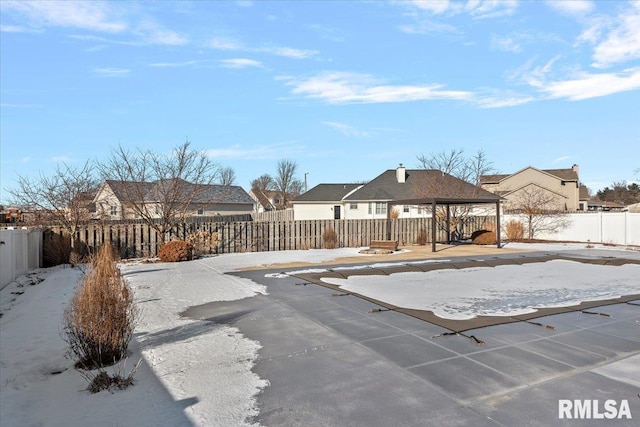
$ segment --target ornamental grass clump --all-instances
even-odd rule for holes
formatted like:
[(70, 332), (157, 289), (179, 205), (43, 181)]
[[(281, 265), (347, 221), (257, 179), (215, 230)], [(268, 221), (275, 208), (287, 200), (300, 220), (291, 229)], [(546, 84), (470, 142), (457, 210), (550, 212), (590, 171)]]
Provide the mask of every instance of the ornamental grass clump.
[(492, 231), (486, 230), (479, 230), (472, 233), (471, 238), (473, 244), (480, 245), (492, 245), (497, 243), (496, 233)]
[(518, 241), (523, 239), (524, 235), (524, 227), (523, 222), (512, 219), (506, 223), (506, 229), (507, 239), (510, 241)]
[(69, 355), (76, 363), (76, 368), (90, 370), (112, 365), (126, 357), (128, 346), (132, 337), (139, 312), (135, 303), (133, 293), (116, 264), (112, 247), (104, 243), (93, 260), (79, 288), (74, 295), (69, 306), (64, 312), (64, 337), (69, 346)]
[(326, 249), (335, 249), (337, 246), (337, 242), (338, 240), (337, 235), (334, 229), (332, 228), (328, 228), (322, 233), (322, 238), (325, 250)]

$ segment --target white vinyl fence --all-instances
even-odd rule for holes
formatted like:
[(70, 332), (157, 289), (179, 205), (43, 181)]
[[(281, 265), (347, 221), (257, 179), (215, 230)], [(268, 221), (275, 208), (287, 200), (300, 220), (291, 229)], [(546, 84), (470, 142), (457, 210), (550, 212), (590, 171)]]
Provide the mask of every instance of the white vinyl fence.
[(2, 289), (21, 275), (25, 274), (30, 270), (41, 267), (42, 231), (34, 229), (2, 229), (0, 232), (0, 289)]
[[(570, 222), (567, 227), (554, 233), (541, 233), (533, 236), (537, 239), (544, 239), (560, 241), (570, 241), (625, 245), (633, 245), (640, 246), (640, 213), (620, 212), (595, 212), (591, 213), (569, 214)], [(503, 227), (512, 218), (524, 222), (526, 229), (526, 220), (516, 215), (505, 214), (501, 220)]]

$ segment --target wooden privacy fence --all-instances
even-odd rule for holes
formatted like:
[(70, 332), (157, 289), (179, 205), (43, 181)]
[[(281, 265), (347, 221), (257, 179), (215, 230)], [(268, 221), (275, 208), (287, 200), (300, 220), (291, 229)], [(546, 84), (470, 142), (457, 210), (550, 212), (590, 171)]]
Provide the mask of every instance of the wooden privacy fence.
[[(173, 228), (165, 240), (188, 240), (190, 236), (210, 236), (213, 243), (207, 252), (212, 253), (233, 253), (323, 248), (323, 232), (332, 228), (336, 234), (338, 247), (367, 247), (372, 240), (397, 240), (400, 246), (431, 242), (431, 218), (411, 218), (407, 219), (319, 220), (281, 221), (262, 222), (244, 221), (210, 222), (196, 221), (181, 224)], [(82, 226), (76, 236), (77, 241), (82, 243), (91, 251), (95, 250), (103, 243), (109, 243), (118, 249), (122, 258), (157, 256), (160, 243), (158, 232), (143, 222), (136, 221), (127, 223), (92, 223)], [(486, 217), (469, 217), (464, 224), (464, 233), (467, 238), (475, 230), (495, 227), (495, 217)], [(47, 233), (63, 234), (62, 228), (50, 226), (44, 236), (47, 241)], [(439, 229), (436, 241), (443, 242), (448, 239), (445, 230)]]

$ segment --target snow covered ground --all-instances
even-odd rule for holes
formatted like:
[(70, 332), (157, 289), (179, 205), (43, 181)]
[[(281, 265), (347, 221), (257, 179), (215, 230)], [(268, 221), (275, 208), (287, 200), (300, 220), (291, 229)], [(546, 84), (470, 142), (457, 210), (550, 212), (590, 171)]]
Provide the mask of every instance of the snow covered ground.
[[(154, 263), (126, 263), (121, 268), (134, 291), (142, 313), (126, 368), (130, 368), (142, 356), (143, 362), (135, 377), (136, 385), (124, 391), (92, 395), (85, 390), (87, 384), (65, 356), (65, 344), (61, 337), (62, 314), (82, 276), (81, 270), (64, 267), (37, 270), (9, 285), (0, 292), (0, 426), (166, 425), (229, 426), (246, 425), (251, 416), (257, 413), (255, 395), (269, 383), (252, 372), (261, 343), (247, 339), (236, 328), (183, 318), (178, 314), (188, 307), (208, 302), (236, 300), (267, 292), (264, 286), (224, 273), (244, 268), (291, 262), (321, 263), (343, 257), (357, 256), (358, 249), (337, 249), (225, 255), (176, 264)], [(611, 293), (640, 292), (638, 268), (612, 267), (625, 274), (612, 279), (612, 270), (603, 267), (579, 273), (587, 265), (571, 266), (567, 262), (559, 261), (536, 271), (547, 285), (548, 303), (567, 303), (558, 290), (566, 288), (571, 300), (589, 298), (605, 283)], [(479, 292), (483, 271), (473, 271), (473, 280), (463, 280), (462, 271), (440, 270), (438, 280), (446, 291), (440, 294), (452, 310), (467, 310), (469, 316), (479, 309), (478, 301), (466, 301), (460, 296), (474, 283), (478, 298), (490, 301), (513, 294), (523, 299), (511, 304), (522, 305), (524, 300), (533, 302), (533, 294), (538, 292), (522, 282), (522, 275), (502, 268), (489, 269), (498, 283), (511, 285)], [(566, 277), (554, 273), (555, 269), (569, 269), (569, 276), (580, 276), (569, 284)], [(466, 287), (456, 289), (453, 284), (467, 281)], [(561, 250), (566, 247), (552, 246), (553, 250)]]
[(233, 254), (180, 263), (127, 263), (121, 268), (134, 291), (142, 314), (124, 374), (142, 357), (143, 362), (135, 377), (136, 385), (124, 391), (91, 395), (86, 389), (87, 384), (65, 356), (66, 346), (61, 336), (63, 312), (82, 277), (82, 271), (63, 266), (33, 271), (0, 290), (0, 426), (20, 426), (153, 425), (246, 426), (246, 419), (256, 414), (255, 395), (269, 383), (252, 372), (260, 343), (245, 338), (236, 328), (181, 318), (179, 313), (190, 306), (207, 302), (235, 300), (266, 292), (264, 286), (223, 273), (242, 268), (292, 261), (321, 262), (357, 254), (358, 249), (339, 249), (250, 254)]

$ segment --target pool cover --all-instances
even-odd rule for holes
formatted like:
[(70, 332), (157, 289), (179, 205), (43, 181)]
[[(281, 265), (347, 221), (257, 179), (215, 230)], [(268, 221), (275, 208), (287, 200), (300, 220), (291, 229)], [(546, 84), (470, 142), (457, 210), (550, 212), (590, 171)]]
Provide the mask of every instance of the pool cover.
[[(431, 311), (405, 308), (396, 306), (358, 293), (347, 291), (339, 286), (324, 282), (320, 279), (329, 277), (344, 278), (356, 275), (386, 275), (405, 272), (424, 272), (442, 269), (457, 269), (483, 267), (494, 267), (502, 265), (521, 265), (529, 263), (542, 263), (553, 260), (563, 260), (600, 265), (620, 266), (626, 264), (640, 264), (640, 260), (620, 258), (583, 258), (559, 256), (555, 255), (529, 256), (502, 258), (497, 257), (489, 259), (426, 263), (411, 263), (388, 266), (333, 270), (329, 269), (323, 272), (301, 273), (292, 272), (287, 274), (305, 281), (335, 290), (340, 295), (352, 295), (382, 307), (386, 310), (390, 310), (411, 316), (447, 329), (453, 333), (460, 333), (474, 329), (496, 325), (517, 322), (527, 322), (540, 324), (532, 321), (534, 319), (546, 316), (570, 312), (582, 311), (613, 304), (626, 303), (640, 299), (640, 294), (626, 295), (617, 298), (593, 301), (586, 301), (576, 305), (546, 308), (537, 308), (535, 312), (510, 316), (478, 316), (467, 320), (448, 319), (437, 316)], [(605, 315), (607, 313), (586, 312), (590, 314)], [(539, 324), (540, 326), (552, 326)]]

